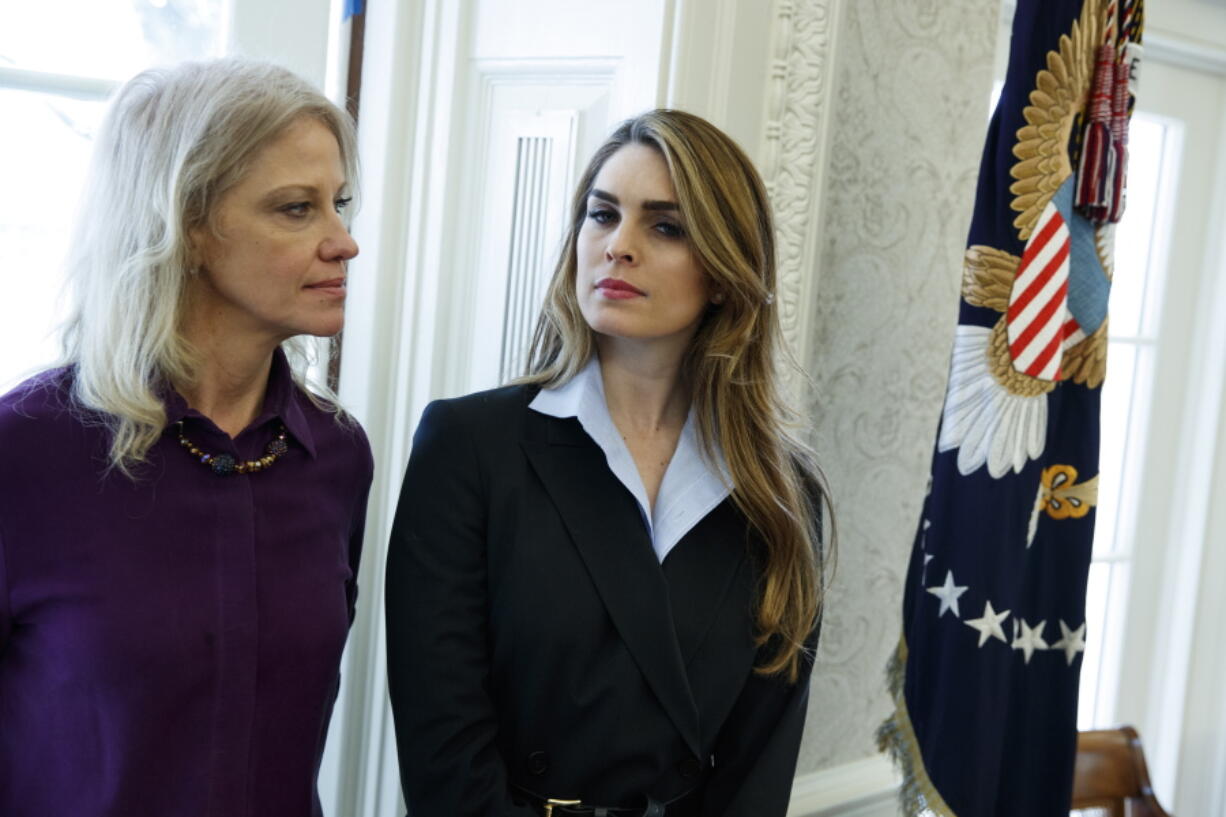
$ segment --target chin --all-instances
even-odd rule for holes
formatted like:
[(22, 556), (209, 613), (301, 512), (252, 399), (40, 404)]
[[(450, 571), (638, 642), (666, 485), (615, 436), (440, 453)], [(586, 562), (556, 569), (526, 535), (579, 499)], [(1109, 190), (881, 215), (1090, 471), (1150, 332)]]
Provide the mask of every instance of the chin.
[(312, 329), (304, 333), (317, 337), (326, 338), (334, 337), (339, 334), (343, 329), (343, 322), (339, 322), (326, 328)]
[(320, 315), (302, 322), (298, 328), (298, 333), (319, 337), (331, 337), (340, 333), (344, 326), (344, 315), (343, 310), (336, 310), (335, 313)]
[(622, 339), (630, 339), (642, 337), (643, 333), (635, 330), (634, 326), (628, 326), (626, 321), (606, 320), (591, 320), (587, 321), (589, 327), (595, 334)]
[(286, 338), (307, 336), (323, 338), (329, 338), (337, 335), (343, 330), (343, 321), (336, 321), (332, 322), (315, 322), (298, 324), (285, 327), (283, 333)]

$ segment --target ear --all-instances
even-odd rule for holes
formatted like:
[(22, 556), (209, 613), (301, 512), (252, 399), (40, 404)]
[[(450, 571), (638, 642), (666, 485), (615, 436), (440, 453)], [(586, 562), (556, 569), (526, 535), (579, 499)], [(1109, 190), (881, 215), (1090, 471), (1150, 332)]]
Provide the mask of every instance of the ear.
[(189, 265), (189, 274), (196, 275), (202, 273), (206, 268), (206, 248), (209, 244), (210, 235), (208, 227), (204, 225), (188, 228), (185, 237), (188, 251)]

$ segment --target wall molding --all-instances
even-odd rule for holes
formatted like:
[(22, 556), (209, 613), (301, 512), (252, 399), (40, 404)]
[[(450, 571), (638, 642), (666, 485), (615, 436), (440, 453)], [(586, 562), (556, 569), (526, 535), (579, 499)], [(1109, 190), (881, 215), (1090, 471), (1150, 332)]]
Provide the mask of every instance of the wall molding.
[[(772, 25), (770, 59), (761, 159), (762, 174), (774, 209), (777, 235), (778, 305), (785, 340), (801, 369), (809, 370), (813, 312), (819, 282), (817, 251), (822, 221), (822, 194), (829, 140), (832, 80), (838, 0), (776, 0)], [(792, 394), (799, 397), (802, 377), (789, 369), (784, 378)]]
[(1226, 76), (1226, 47), (1220, 44), (1197, 41), (1178, 33), (1159, 29), (1145, 31), (1143, 44), (1145, 58), (1154, 59), (1174, 66), (1191, 69), (1218, 76)]
[(120, 85), (119, 81), (89, 77), (10, 67), (0, 65), (0, 88), (53, 93), (78, 99), (93, 100), (104, 100)]
[(345, 359), (340, 382), (341, 400), (361, 422), (378, 459), (368, 507), (365, 548), (358, 580), (361, 595), (342, 666), (342, 683), (320, 773), (320, 794), (325, 813), (344, 815), (402, 815), (393, 726), (387, 694), (383, 599), (385, 550), (414, 424), (440, 376), (433, 357), (433, 335), (440, 327), (436, 276), (404, 273), (437, 268), (446, 248), (440, 244), (445, 166), (452, 141), (450, 130), (451, 95), (440, 91), (453, 86), (457, 51), (465, 22), (459, 4), (430, 0), (421, 3), (375, 4), (369, 7), (365, 42), (362, 122), (358, 134), (360, 154), (380, 158), (379, 172), (363, 174), (363, 207), (354, 222), (354, 234), (363, 251), (351, 268), (347, 312), (368, 317), (348, 323), (345, 333)]
[(883, 755), (875, 755), (864, 759), (824, 769), (797, 777), (794, 783), (787, 817), (894, 817), (898, 812), (897, 797), (901, 779), (891, 762)]

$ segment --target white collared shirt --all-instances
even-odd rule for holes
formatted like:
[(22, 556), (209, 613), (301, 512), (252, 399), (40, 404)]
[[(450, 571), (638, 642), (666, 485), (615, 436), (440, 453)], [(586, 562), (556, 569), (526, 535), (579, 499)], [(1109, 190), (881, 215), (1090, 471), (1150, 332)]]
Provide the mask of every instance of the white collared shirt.
[(694, 413), (691, 409), (661, 483), (654, 508), (650, 505), (642, 480), (629, 449), (608, 412), (599, 360), (594, 356), (587, 366), (569, 382), (557, 389), (542, 389), (528, 407), (542, 414), (560, 418), (576, 417), (584, 430), (604, 452), (610, 469), (636, 500), (658, 559), (662, 562), (674, 546), (704, 517), (729, 495), (731, 482), (721, 452), (717, 452), (718, 465), (713, 468), (703, 456)]

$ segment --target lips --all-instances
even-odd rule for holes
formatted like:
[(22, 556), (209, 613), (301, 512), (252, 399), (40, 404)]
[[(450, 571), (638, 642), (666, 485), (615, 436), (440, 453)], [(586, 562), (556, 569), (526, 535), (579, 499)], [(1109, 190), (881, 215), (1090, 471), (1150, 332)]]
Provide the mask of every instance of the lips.
[(604, 297), (615, 299), (623, 299), (646, 296), (646, 293), (622, 279), (610, 278), (605, 278), (596, 282), (595, 287)]

